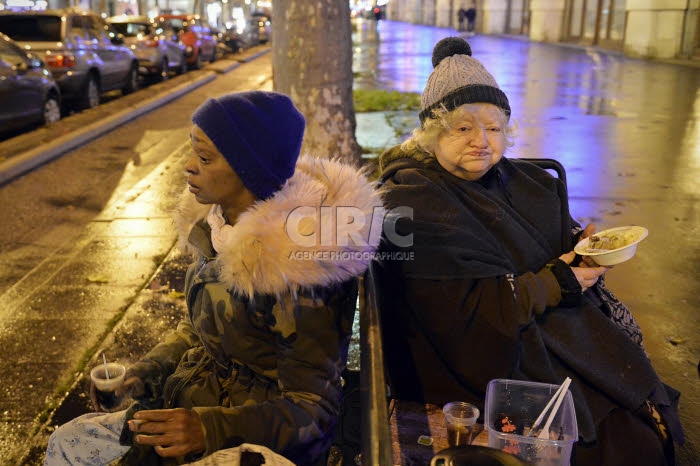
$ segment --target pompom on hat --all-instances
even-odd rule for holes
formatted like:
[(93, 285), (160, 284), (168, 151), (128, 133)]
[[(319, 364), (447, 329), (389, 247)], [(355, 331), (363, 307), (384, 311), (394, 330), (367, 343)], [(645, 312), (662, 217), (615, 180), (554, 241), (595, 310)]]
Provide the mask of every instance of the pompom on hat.
[(450, 37), (440, 40), (434, 47), (432, 57), (433, 71), (429, 77), (421, 98), (421, 111), (419, 115), (421, 123), (431, 117), (434, 110), (443, 106), (449, 111), (468, 103), (490, 103), (503, 109), (509, 118), (511, 111), (507, 97), (501, 90), (493, 77), (478, 60), (471, 57), (472, 52), (469, 44), (460, 37)]
[(228, 94), (215, 98), (209, 98), (193, 113), (192, 120), (211, 140), (248, 189), (260, 199), (266, 199), (280, 189), (286, 181), (293, 175), (301, 147), (305, 128), (305, 119), (287, 95), (265, 91), (248, 91)]

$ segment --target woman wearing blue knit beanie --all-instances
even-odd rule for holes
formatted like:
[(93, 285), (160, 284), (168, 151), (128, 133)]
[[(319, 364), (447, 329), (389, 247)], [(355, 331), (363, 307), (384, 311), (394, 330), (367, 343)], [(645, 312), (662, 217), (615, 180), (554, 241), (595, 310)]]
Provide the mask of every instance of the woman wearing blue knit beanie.
[[(378, 244), (383, 216), (382, 201), (374, 183), (355, 167), (341, 162), (299, 155), (305, 127), (304, 118), (287, 96), (275, 92), (251, 91), (210, 98), (193, 113), (191, 136), (192, 151), (186, 164), (187, 186), (174, 217), (182, 250), (194, 257), (184, 284), (188, 315), (169, 336), (129, 368), (118, 394), (135, 400), (126, 411), (86, 414), (59, 427), (49, 439), (45, 465), (90, 464), (183, 464), (216, 453), (243, 461), (246, 455), (261, 455), (279, 464), (324, 465), (339, 413), (342, 389), (341, 373), (345, 369), (357, 297), (357, 277), (364, 273)], [(365, 219), (349, 241), (329, 237), (324, 230), (325, 215), (337, 209), (353, 209), (354, 222)], [(103, 409), (93, 400), (97, 412)]]

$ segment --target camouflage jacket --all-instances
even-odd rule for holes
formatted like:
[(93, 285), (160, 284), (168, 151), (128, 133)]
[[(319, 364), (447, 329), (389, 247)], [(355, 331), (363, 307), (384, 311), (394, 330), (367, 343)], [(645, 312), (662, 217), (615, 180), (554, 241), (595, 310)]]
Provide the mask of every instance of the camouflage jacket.
[[(354, 167), (333, 161), (301, 157), (295, 173), (282, 190), (269, 199), (260, 201), (239, 217), (225, 251), (214, 252), (206, 219), (210, 206), (198, 204), (188, 192), (180, 202), (176, 221), (183, 250), (195, 258), (187, 273), (185, 288), (189, 318), (182, 321), (177, 329), (136, 365), (150, 373), (145, 379), (152, 399), (161, 399), (164, 407), (192, 408), (200, 415), (206, 435), (206, 456), (217, 450), (245, 443), (264, 445), (298, 464), (312, 464), (328, 451), (339, 410), (341, 391), (340, 374), (345, 367), (357, 297), (357, 277), (365, 271), (378, 244), (383, 214), (380, 195), (371, 181)], [(364, 224), (348, 242), (324, 237), (320, 205), (331, 209), (353, 207), (355, 222), (364, 216)], [(303, 206), (306, 217), (290, 223), (290, 213)], [(315, 245), (299, 245), (299, 232), (307, 239), (317, 231)]]

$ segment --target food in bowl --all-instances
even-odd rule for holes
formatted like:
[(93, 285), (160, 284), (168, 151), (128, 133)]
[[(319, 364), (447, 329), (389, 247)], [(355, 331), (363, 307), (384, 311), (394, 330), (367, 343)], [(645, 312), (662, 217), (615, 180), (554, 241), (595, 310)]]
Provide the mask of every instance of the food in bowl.
[(591, 252), (602, 252), (605, 250), (609, 251), (621, 248), (633, 243), (637, 239), (638, 235), (636, 231), (632, 230), (624, 230), (619, 232), (611, 232), (604, 234), (594, 234), (589, 237), (589, 243), (587, 249)]
[(636, 252), (637, 244), (645, 238), (648, 234), (648, 229), (637, 226), (624, 226), (605, 230), (590, 236), (584, 239), (577, 244), (574, 249), (577, 254), (584, 256), (590, 256), (600, 265), (608, 266), (618, 264), (630, 259)]

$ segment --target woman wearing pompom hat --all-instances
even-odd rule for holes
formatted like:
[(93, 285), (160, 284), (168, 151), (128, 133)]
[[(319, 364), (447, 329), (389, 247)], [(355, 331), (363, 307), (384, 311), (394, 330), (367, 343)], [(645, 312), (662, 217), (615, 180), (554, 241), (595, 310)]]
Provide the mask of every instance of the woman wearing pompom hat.
[[(324, 465), (340, 409), (341, 375), (346, 363), (357, 296), (357, 277), (365, 271), (378, 241), (383, 217), (382, 203), (375, 184), (355, 167), (336, 161), (299, 155), (306, 120), (287, 96), (274, 92), (252, 91), (224, 95), (207, 101), (194, 112), (190, 155), (185, 166), (188, 183), (175, 216), (182, 250), (194, 256), (184, 283), (188, 314), (173, 333), (128, 369), (121, 392), (137, 401), (125, 411), (87, 414), (59, 427), (49, 441), (45, 465), (111, 463), (142, 465), (192, 461), (226, 449), (228, 459), (246, 454), (273, 457), (276, 464)], [(317, 228), (323, 215), (340, 208), (352, 210), (355, 221), (365, 220), (347, 241)]]
[(592, 224), (583, 229), (570, 215), (563, 182), (533, 164), (503, 156), (511, 141), (511, 108), (507, 97), (481, 62), (473, 57), (468, 42), (456, 37), (441, 40), (433, 49), (433, 71), (422, 94), (421, 124), (406, 142), (385, 152), (380, 159), (381, 177), (387, 189), (386, 208), (412, 207), (413, 217), (400, 217), (395, 225), (398, 237), (413, 236), (413, 245), (400, 248), (387, 239), (380, 246), (390, 252), (413, 253), (414, 261), (385, 261), (380, 278), (382, 327), (390, 383), (394, 397), (442, 404), (460, 399), (483, 407), (487, 383), (492, 379), (505, 378), (560, 384), (569, 376), (576, 409), (579, 436), (570, 463), (577, 465), (661, 465), (674, 463), (674, 440), (682, 443), (683, 433), (677, 414), (678, 392), (660, 381), (645, 352), (639, 327), (629, 310), (603, 285), (603, 274), (610, 269), (588, 260), (575, 260), (574, 244), (595, 231)]

